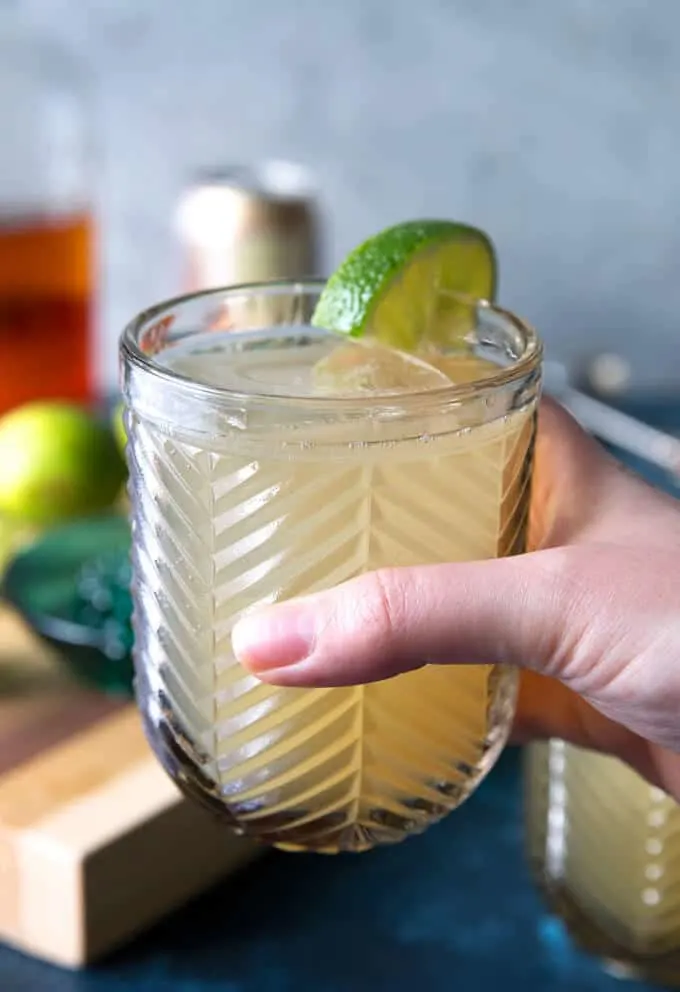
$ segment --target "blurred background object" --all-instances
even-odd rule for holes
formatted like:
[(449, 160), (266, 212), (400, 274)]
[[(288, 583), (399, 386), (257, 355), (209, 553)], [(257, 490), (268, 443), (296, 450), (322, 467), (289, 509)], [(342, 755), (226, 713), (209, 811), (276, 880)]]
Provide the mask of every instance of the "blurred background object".
[(94, 396), (94, 365), (92, 328), (94, 281), (94, 235), (92, 182), (92, 124), (87, 75), (75, 52), (58, 44), (52, 37), (32, 30), (15, 1), (0, 2), (0, 201), (0, 414), (24, 402), (48, 397), (85, 402)]
[(437, 0), (316, 4), (306, 0), (265, 0), (255, 5), (238, 0), (194, 0), (189, 14), (182, 0), (25, 0), (32, 19), (87, 62), (92, 76), (102, 160), (98, 175), (98, 205), (102, 220), (102, 335), (97, 372), (110, 389), (117, 384), (116, 339), (122, 325), (147, 304), (173, 294), (181, 283), (181, 256), (173, 230), (176, 200), (198, 169), (215, 164), (283, 159), (306, 164), (314, 176), (322, 207), (324, 263), (329, 271), (358, 240), (401, 218), (445, 215), (482, 226), (494, 237), (501, 262), (499, 300), (534, 323), (548, 340), (550, 356), (565, 362), (574, 376), (600, 352), (618, 355), (631, 366), (628, 392), (680, 388), (679, 335), (680, 281), (674, 276), (680, 252), (680, 138), (675, 123), (680, 76), (680, 9), (674, 0), (656, 0), (652, 14), (646, 0), (553, 0), (526, 0), (509, 6), (504, 0)]
[(198, 175), (180, 197), (176, 213), (176, 227), (182, 253), (181, 288), (187, 292), (214, 287), (266, 280), (298, 278), (323, 274), (320, 259), (320, 232), (312, 177), (304, 167), (296, 163), (280, 161), (266, 161), (259, 164), (211, 170)]
[[(631, 456), (646, 464), (645, 470), (661, 471), (662, 483), (676, 495), (680, 489), (680, 436), (645, 422), (635, 415), (619, 408), (617, 401), (624, 392), (626, 379), (618, 374), (615, 389), (614, 374), (605, 378), (604, 371), (619, 373), (629, 367), (612, 356), (602, 356), (601, 381), (593, 377), (585, 381), (583, 390), (572, 385), (566, 367), (558, 362), (546, 361), (544, 365), (544, 388), (567, 408), (584, 429), (595, 435), (600, 441), (616, 450), (617, 455)], [(600, 370), (600, 366), (593, 363), (593, 373)]]
[(35, 632), (62, 658), (66, 668), (84, 683), (114, 694), (131, 695), (133, 677), (131, 655), (132, 642), (129, 551), (130, 532), (126, 517), (113, 515), (83, 521), (75, 521), (53, 529), (13, 557), (0, 587), (3, 596)]

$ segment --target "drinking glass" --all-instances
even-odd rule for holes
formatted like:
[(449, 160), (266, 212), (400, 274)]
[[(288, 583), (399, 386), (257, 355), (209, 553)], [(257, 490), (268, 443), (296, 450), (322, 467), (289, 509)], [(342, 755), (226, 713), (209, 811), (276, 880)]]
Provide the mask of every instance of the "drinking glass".
[(577, 945), (602, 960), (607, 970), (621, 977), (632, 976), (670, 988), (680, 988), (680, 805), (616, 758), (578, 748), (558, 739), (532, 744), (525, 753), (525, 783), (527, 850), (531, 869), (551, 911), (560, 919)]
[[(517, 317), (482, 300), (445, 297), (441, 313), (456, 323), (456, 344), (424, 361), (313, 328), (309, 322), (324, 283), (279, 283), (213, 290), (177, 299), (144, 312), (125, 330), (121, 344), (128, 433), (133, 538), (136, 692), (148, 738), (162, 765), (184, 791), (213, 809), (234, 829), (286, 850), (360, 851), (420, 832), (460, 804), (494, 765), (513, 720), (517, 683), (515, 671), (495, 664), (428, 666), (382, 682), (341, 688), (283, 688), (264, 684), (242, 667), (231, 652), (231, 633), (236, 620), (258, 607), (329, 587), (373, 569), (498, 557), (524, 551), (542, 350), (534, 331)], [(346, 374), (361, 388), (342, 389)]]

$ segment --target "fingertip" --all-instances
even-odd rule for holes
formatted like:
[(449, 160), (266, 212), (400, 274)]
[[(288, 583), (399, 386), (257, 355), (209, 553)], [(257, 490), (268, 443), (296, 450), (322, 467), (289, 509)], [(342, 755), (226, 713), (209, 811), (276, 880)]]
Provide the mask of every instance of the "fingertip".
[(315, 638), (315, 618), (312, 611), (303, 603), (291, 603), (271, 607), (243, 617), (234, 626), (231, 637), (232, 649), (237, 660), (252, 673), (258, 675), (295, 665), (307, 658), (313, 649)]

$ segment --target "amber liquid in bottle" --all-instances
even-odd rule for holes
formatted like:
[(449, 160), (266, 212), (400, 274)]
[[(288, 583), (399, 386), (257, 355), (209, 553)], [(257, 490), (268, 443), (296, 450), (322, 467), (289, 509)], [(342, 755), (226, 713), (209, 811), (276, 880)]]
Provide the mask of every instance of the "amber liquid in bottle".
[(66, 216), (0, 216), (0, 414), (25, 402), (41, 399), (58, 399), (87, 402), (93, 399), (91, 320), (93, 276), (92, 241), (92, 220), (86, 213)]

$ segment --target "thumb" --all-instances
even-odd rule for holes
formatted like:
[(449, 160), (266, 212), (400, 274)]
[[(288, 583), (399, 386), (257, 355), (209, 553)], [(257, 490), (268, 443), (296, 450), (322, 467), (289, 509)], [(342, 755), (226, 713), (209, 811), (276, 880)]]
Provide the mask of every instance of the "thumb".
[(379, 570), (351, 580), (329, 590), (273, 606), (243, 618), (234, 627), (231, 644), (239, 661), (262, 680), (288, 686), (334, 686), (370, 682), (433, 663), (509, 663), (554, 675), (559, 642), (575, 597), (567, 582), (563, 549), (554, 549), (503, 559)]

